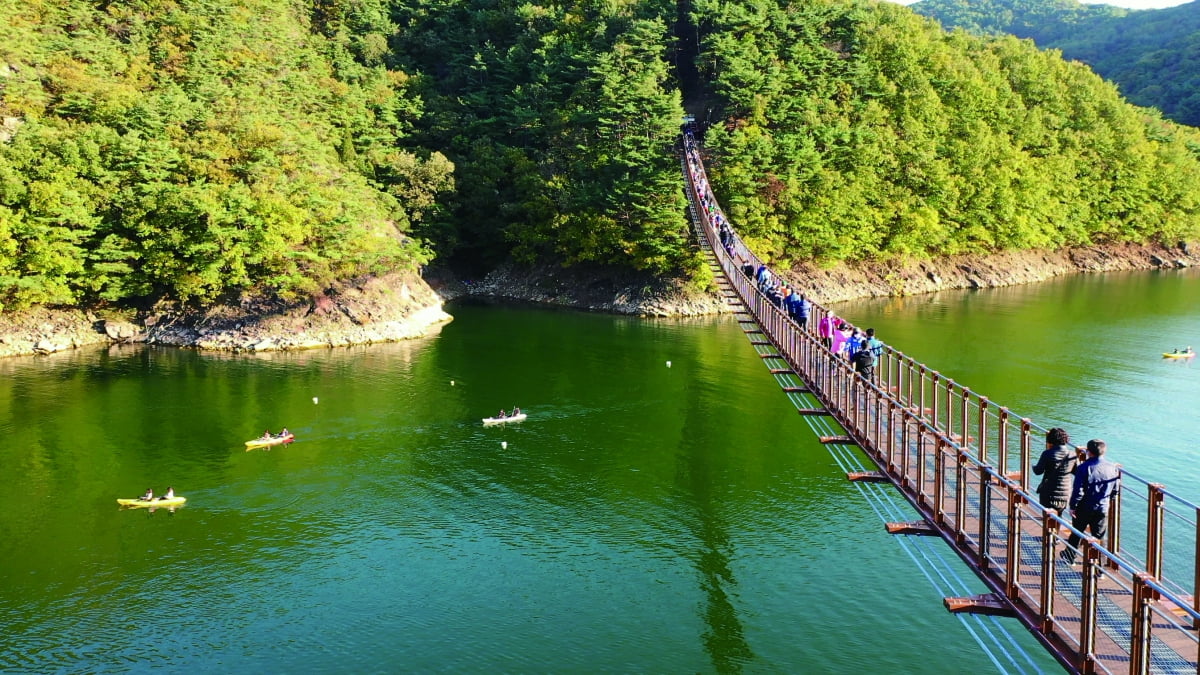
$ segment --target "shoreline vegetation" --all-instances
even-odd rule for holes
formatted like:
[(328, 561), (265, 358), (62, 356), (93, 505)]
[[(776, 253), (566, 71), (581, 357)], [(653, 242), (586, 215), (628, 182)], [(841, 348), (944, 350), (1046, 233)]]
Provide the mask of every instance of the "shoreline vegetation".
[[(733, 311), (715, 293), (699, 290), (679, 279), (666, 279), (603, 268), (520, 267), (505, 264), (478, 281), (456, 279), (449, 275), (401, 273), (363, 279), (330, 290), (308, 302), (285, 304), (278, 301), (246, 302), (237, 307), (217, 306), (203, 311), (166, 309), (141, 316), (107, 316), (102, 309), (38, 308), (0, 316), (0, 356), (48, 354), (96, 344), (145, 343), (211, 351), (258, 352), (337, 347), (414, 339), (435, 333), (454, 317), (444, 312), (444, 302), (460, 299), (527, 302), (573, 309), (649, 317), (674, 317), (709, 315)], [(1200, 266), (1200, 248), (1182, 243), (1176, 246), (1120, 244), (1047, 251), (1012, 251), (986, 255), (963, 255), (923, 261), (843, 264), (828, 268), (803, 265), (793, 268), (787, 277), (811, 298), (823, 304), (867, 297), (910, 295), (946, 290), (992, 288), (1043, 281), (1066, 274), (1137, 270), (1179, 270)]]

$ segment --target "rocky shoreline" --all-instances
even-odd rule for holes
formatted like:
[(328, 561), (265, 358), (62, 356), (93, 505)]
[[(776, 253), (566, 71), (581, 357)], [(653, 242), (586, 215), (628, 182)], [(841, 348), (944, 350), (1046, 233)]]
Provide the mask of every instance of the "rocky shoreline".
[[(698, 291), (680, 279), (664, 279), (606, 268), (523, 268), (503, 265), (480, 281), (459, 280), (447, 275), (399, 273), (347, 283), (307, 302), (289, 304), (248, 300), (237, 306), (220, 306), (200, 312), (164, 309), (139, 316), (105, 316), (97, 310), (39, 308), (0, 317), (0, 356), (47, 354), (89, 345), (137, 342), (220, 351), (272, 351), (323, 348), (413, 339), (434, 333), (453, 318), (442, 309), (446, 301), (463, 298), (516, 301), (602, 312), (652, 317), (697, 316), (732, 311), (716, 293)], [(1007, 252), (988, 256), (954, 256), (932, 261), (861, 263), (822, 268), (803, 264), (787, 272), (786, 277), (817, 302), (824, 304), (864, 297), (907, 295), (951, 289), (997, 287), (1041, 281), (1065, 274), (1145, 269), (1179, 270), (1200, 266), (1200, 248), (1183, 244), (1172, 247), (1121, 244), (1052, 251)]]

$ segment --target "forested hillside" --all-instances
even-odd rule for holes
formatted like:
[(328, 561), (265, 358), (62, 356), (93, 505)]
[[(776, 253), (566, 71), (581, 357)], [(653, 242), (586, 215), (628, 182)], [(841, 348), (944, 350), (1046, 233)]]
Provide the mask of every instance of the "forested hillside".
[(664, 0), (621, 0), (540, 5), (524, 0), (178, 0), (29, 0), (0, 4), (0, 256), (0, 303), (6, 311), (36, 304), (147, 306), (164, 299), (205, 306), (251, 294), (298, 299), (357, 276), (415, 267), (432, 259), (473, 275), (506, 260), (704, 275), (688, 233), (675, 145), (684, 99), (713, 124), (707, 131), (716, 188), (737, 222), (764, 252), (781, 259), (830, 261), (1121, 241), (1196, 239), (1200, 190), (1197, 134), (1129, 105), (1090, 71), (1012, 38), (990, 40), (945, 32), (901, 6), (841, 0), (668, 3)]
[(1165, 9), (1134, 11), (1103, 5), (1085, 5), (1073, 0), (921, 0), (909, 6), (917, 12), (937, 19), (947, 28), (960, 28), (982, 34), (1009, 34), (1032, 39), (1041, 47), (1061, 50), (1065, 58), (1085, 62), (1101, 76), (1114, 82), (1130, 101), (1139, 105), (1159, 108), (1168, 118), (1193, 126), (1200, 126), (1200, 3), (1193, 2)]
[(94, 3), (83, 0), (32, 0), (0, 6), (0, 82), (7, 140), (0, 147), (0, 300), (7, 309), (37, 303), (145, 302), (166, 298), (205, 303), (255, 288), (289, 298), (322, 289), (335, 280), (421, 262), (428, 253), (402, 233), (452, 180), (450, 164), (439, 154), (403, 152), (396, 145), (422, 111), (420, 100), (408, 90), (407, 76), (383, 65), (387, 40), (371, 31), (376, 16), (351, 14), (328, 6), (261, 0), (201, 0)]
[(664, 0), (628, 0), (537, 4), (499, 0), (465, 0), (436, 4), (395, 2), (392, 9), (401, 28), (395, 39), (396, 58), (409, 72), (416, 72), (429, 113), (421, 125), (420, 142), (445, 151), (458, 168), (458, 191), (452, 202), (452, 219), (428, 234), (443, 252), (486, 268), (512, 252), (520, 261), (551, 260), (625, 265), (658, 273), (672, 272), (697, 261), (688, 251), (688, 233), (679, 167), (673, 151), (683, 113), (678, 88), (668, 69), (675, 5)]
[(799, 6), (765, 0), (737, 3), (697, 0), (693, 11), (705, 34), (705, 69), (726, 105), (723, 122), (708, 131), (706, 141), (718, 157), (714, 180), (737, 221), (763, 251), (785, 260), (838, 260), (1051, 247), (1113, 241), (1172, 241), (1197, 237), (1200, 218), (1200, 135), (1124, 102), (1113, 87), (1080, 64), (1067, 62), (1013, 37), (986, 39), (959, 32), (949, 34), (901, 5), (815, 1)]

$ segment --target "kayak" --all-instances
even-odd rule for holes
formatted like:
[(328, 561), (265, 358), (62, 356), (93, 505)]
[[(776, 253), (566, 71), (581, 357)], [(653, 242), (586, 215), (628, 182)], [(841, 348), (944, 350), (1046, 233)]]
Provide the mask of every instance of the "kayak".
[(244, 442), (248, 449), (252, 448), (272, 446), (285, 443), (291, 443), (294, 439), (294, 434), (290, 433), (284, 435), (274, 435), (269, 438), (260, 438)]
[(1192, 358), (1197, 354), (1194, 352), (1188, 352), (1180, 353), (1163, 353), (1164, 358), (1179, 359)]
[(524, 412), (517, 415), (505, 417), (499, 417), (485, 418), (482, 420), (484, 426), (487, 426), (499, 424), (520, 422), (525, 420), (527, 416)]
[(157, 498), (148, 501), (139, 499), (117, 499), (118, 504), (125, 507), (171, 507), (183, 505), (186, 501), (186, 497), (176, 496), (168, 499), (162, 498)]

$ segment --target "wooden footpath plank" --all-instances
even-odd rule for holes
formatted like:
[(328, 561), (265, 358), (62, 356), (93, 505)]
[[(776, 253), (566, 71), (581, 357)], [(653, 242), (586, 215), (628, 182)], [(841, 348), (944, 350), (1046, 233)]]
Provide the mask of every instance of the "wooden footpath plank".
[(770, 374), (775, 375), (793, 375), (795, 374), (793, 370), (786, 368), (771, 368), (769, 370)]
[(820, 408), (801, 408), (797, 410), (798, 414), (803, 415), (828, 415), (832, 414), (826, 409)]
[(888, 478), (880, 472), (876, 471), (860, 471), (856, 472), (847, 472), (847, 479), (852, 482), (867, 482), (880, 483), (889, 482)]
[(811, 393), (811, 391), (808, 387), (802, 386), (785, 386), (781, 389), (786, 393)]
[(971, 596), (959, 597), (946, 597), (942, 600), (946, 608), (952, 613), (966, 613), (998, 616), (1015, 617), (1016, 613), (1010, 604), (1001, 596), (995, 593), (988, 593)]
[(924, 520), (918, 521), (896, 522), (890, 522), (886, 523), (886, 528), (889, 534), (898, 534), (928, 536), (938, 536), (938, 532), (934, 527)]
[(819, 441), (823, 444), (859, 445), (852, 437), (845, 435), (836, 435), (834, 436), (820, 436)]

